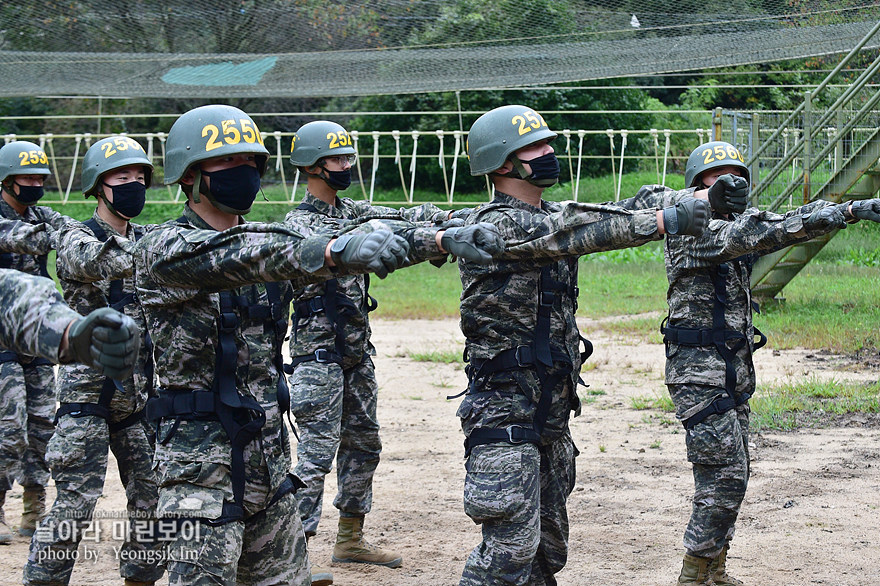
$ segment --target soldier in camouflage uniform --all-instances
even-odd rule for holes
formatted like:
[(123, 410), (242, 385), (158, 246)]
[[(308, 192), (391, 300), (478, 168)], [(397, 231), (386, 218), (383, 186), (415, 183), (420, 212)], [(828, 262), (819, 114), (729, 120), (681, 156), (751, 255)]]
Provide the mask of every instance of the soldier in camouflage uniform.
[[(493, 201), (474, 210), (467, 222), (492, 222), (508, 243), (507, 252), (485, 267), (459, 261), (462, 284), (461, 328), (466, 338), (467, 371), (470, 383), (458, 412), (466, 438), (465, 513), (482, 527), (483, 542), (472, 551), (463, 570), (460, 586), (557, 584), (554, 575), (562, 569), (567, 559), (568, 522), (565, 502), (574, 485), (576, 449), (567, 426), (570, 413), (580, 411), (576, 388), (580, 366), (589, 353), (590, 344), (580, 336), (575, 319), (577, 295), (577, 257), (591, 252), (636, 246), (660, 238), (662, 233), (700, 234), (708, 216), (708, 205), (689, 192), (666, 198), (652, 187), (615, 207), (607, 205), (545, 202), (541, 197), (544, 189), (557, 181), (560, 167), (549, 143), (556, 137), (537, 112), (524, 106), (510, 105), (485, 113), (471, 127), (467, 144), (471, 175), (490, 175), (496, 191)], [(581, 340), (589, 350), (580, 353)]]
[[(303, 235), (285, 224), (244, 223), (242, 215), (250, 211), (269, 157), (256, 126), (247, 114), (231, 106), (211, 105), (188, 111), (175, 122), (166, 141), (165, 182), (180, 183), (189, 200), (182, 217), (148, 232), (134, 247), (137, 291), (153, 341), (159, 396), (148, 403), (148, 418), (158, 422), (155, 464), (159, 478), (159, 518), (178, 519), (182, 529), (169, 545), (168, 571), (170, 585), (215, 584), (308, 584), (310, 580), (305, 540), (293, 493), (300, 483), (290, 472), (291, 460), (288, 433), (281, 419), (290, 406), (290, 395), (280, 362), (293, 289), (348, 273), (375, 272), (381, 276), (403, 265), (408, 254), (418, 260), (438, 253), (437, 230), (411, 227), (398, 236), (376, 221), (357, 227), (356, 231)], [(463, 233), (476, 241), (478, 233)]]
[(154, 521), (158, 490), (151, 464), (151, 433), (142, 413), (152, 386), (152, 353), (141, 310), (134, 295), (133, 260), (125, 245), (144, 236), (144, 228), (129, 221), (142, 211), (153, 168), (142, 147), (130, 137), (116, 136), (100, 140), (90, 147), (83, 160), (82, 186), (85, 197), (93, 195), (99, 200), (94, 216), (86, 223), (67, 222), (58, 233), (57, 271), (67, 303), (82, 314), (108, 305), (134, 319), (143, 333), (142, 348), (133, 376), (120, 380), (109, 379), (79, 364), (60, 367), (57, 387), (59, 407), (56, 417), (56, 429), (48, 446), (47, 456), (58, 494), (50, 512), (42, 518), (33, 538), (23, 583), (31, 585), (67, 585), (76, 559), (75, 553), (102, 493), (110, 448), (116, 457), (120, 478), (126, 491), (130, 523), (139, 530), (121, 545), (120, 572), (127, 586), (152, 585), (163, 573), (161, 540), (144, 538), (142, 529)]
[[(334, 562), (357, 562), (399, 567), (403, 558), (397, 553), (380, 549), (362, 539), (363, 518), (371, 509), (373, 476), (380, 459), (381, 445), (376, 409), (378, 389), (372, 359), (376, 351), (371, 343), (368, 313), (376, 308), (376, 302), (369, 294), (369, 276), (351, 275), (308, 286), (294, 293), (293, 329), (290, 342), (291, 366), (292, 408), (300, 434), (295, 472), (306, 486), (297, 493), (299, 512), (307, 538), (315, 535), (321, 516), (325, 474), (329, 474), (335, 456), (338, 466), (338, 493), (333, 503), (340, 511), (338, 535), (332, 558)], [(313, 121), (301, 127), (293, 137), (290, 160), (307, 178), (307, 191), (299, 207), (288, 214), (284, 222), (305, 235), (321, 229), (338, 230), (349, 220), (373, 217), (442, 223), (451, 218), (466, 218), (469, 210), (447, 212), (428, 203), (408, 210), (374, 206), (368, 202), (337, 197), (337, 192), (346, 190), (351, 182), (351, 167), (357, 157), (351, 137), (343, 127), (331, 121)], [(318, 586), (332, 583), (332, 573), (313, 564), (312, 584)]]
[[(52, 365), (46, 360), (0, 348), (0, 467), (0, 509), (15, 479), (24, 487), (22, 516), (19, 531), (21, 535), (32, 536), (37, 519), (45, 510), (45, 487), (50, 476), (46, 462), (46, 445), (53, 432), (54, 396), (55, 375)], [(0, 202), (0, 217), (33, 225), (36, 233), (58, 229), (67, 218), (48, 207), (34, 205), (43, 196), (43, 181), (50, 173), (46, 154), (38, 145), (25, 141), (14, 141), (0, 148), (0, 179), (2, 195)], [(13, 241), (8, 248), (0, 250), (0, 268), (13, 268), (30, 274), (48, 277), (46, 262), (52, 239), (43, 234), (37, 242)], [(0, 543), (9, 543), (8, 532), (0, 528)]]
[(132, 320), (112, 309), (101, 309), (83, 317), (66, 305), (58, 293), (52, 280), (9, 269), (0, 269), (0, 330), (0, 345), (23, 354), (41, 357), (53, 363), (82, 362), (109, 376), (122, 377), (130, 375), (138, 352), (140, 333)]
[[(688, 459), (692, 464), (695, 486), (691, 518), (684, 537), (685, 554), (678, 584), (730, 586), (743, 584), (726, 572), (726, 557), (749, 477), (749, 397), (754, 393), (756, 380), (751, 353), (767, 340), (752, 324), (751, 267), (758, 256), (828, 233), (858, 219), (880, 220), (880, 203), (877, 199), (839, 204), (818, 200), (782, 215), (746, 207), (747, 199), (727, 207), (715, 206), (708, 228), (698, 237), (672, 236), (666, 239), (665, 258), (669, 283), (668, 296), (669, 314), (662, 327), (666, 349), (666, 381), (679, 418), (684, 425)], [(735, 185), (749, 186), (749, 172), (738, 149), (725, 142), (709, 142), (698, 147), (687, 160), (686, 183), (690, 188), (708, 188), (709, 192)]]

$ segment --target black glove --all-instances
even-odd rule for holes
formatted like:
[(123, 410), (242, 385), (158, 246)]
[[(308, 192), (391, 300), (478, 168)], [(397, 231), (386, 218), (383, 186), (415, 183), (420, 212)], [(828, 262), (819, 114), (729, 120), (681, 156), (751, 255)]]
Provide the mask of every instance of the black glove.
[(847, 226), (843, 210), (841, 210), (839, 205), (827, 205), (816, 209), (808, 216), (803, 218), (804, 229), (828, 231), (834, 229), (841, 229)]
[(331, 258), (338, 267), (343, 268), (352, 273), (374, 273), (382, 279), (390, 273), (406, 264), (409, 247), (405, 239), (388, 230), (377, 230), (366, 234), (346, 234), (339, 236), (331, 246)]
[(875, 222), (880, 222), (880, 199), (873, 199), (852, 201), (851, 214), (849, 212), (849, 203), (839, 204), (844, 207), (844, 216), (859, 220), (867, 220)]
[(463, 227), (455, 227), (446, 229), (441, 239), (441, 246), (448, 252), (465, 260), (483, 264), (490, 262), (494, 256), (504, 251), (505, 243), (494, 224), (482, 222)]
[(140, 346), (141, 334), (135, 322), (129, 317), (110, 308), (101, 308), (74, 322), (68, 332), (68, 342), (69, 350), (75, 361), (83, 363), (96, 369), (109, 378), (121, 380), (131, 376)]
[(702, 234), (708, 223), (709, 217), (709, 205), (705, 200), (694, 198), (684, 200), (674, 205), (663, 209), (663, 219), (665, 232), (672, 235), (681, 235), (698, 236)]
[(443, 221), (436, 224), (438, 227), (444, 229), (456, 227), (461, 227), (465, 225), (465, 220), (460, 218), (452, 218)]
[(743, 212), (747, 208), (750, 191), (750, 187), (748, 182), (745, 178), (729, 174), (725, 174), (718, 177), (715, 183), (708, 188), (708, 199), (713, 211), (720, 214), (737, 213)]

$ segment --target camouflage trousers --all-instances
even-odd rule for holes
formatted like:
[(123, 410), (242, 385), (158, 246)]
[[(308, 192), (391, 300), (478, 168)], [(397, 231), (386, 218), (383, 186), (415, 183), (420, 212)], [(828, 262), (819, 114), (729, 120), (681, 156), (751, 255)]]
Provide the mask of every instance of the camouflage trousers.
[(18, 360), (0, 363), (0, 491), (10, 491), (14, 480), (24, 487), (46, 486), (49, 479), (49, 470), (46, 461), (46, 446), (54, 430), (55, 386), (54, 366), (50, 365), (21, 364)]
[[(733, 537), (738, 514), (747, 489), (750, 470), (750, 462), (748, 444), (749, 422), (749, 404), (744, 404), (733, 410), (708, 417), (686, 433), (685, 437), (688, 459), (692, 464), (695, 487), (691, 517), (684, 536), (684, 546), (688, 554), (701, 557), (715, 557)], [(725, 391), (716, 387), (689, 384), (667, 385), (679, 416), (702, 402), (709, 401)]]
[[(163, 574), (164, 543), (155, 538), (156, 505), (158, 500), (157, 483), (151, 465), (151, 449), (146, 426), (142, 421), (110, 434), (104, 419), (94, 416), (74, 417), (67, 415), (60, 418), (56, 431), (49, 442), (47, 456), (57, 491), (56, 499), (51, 509), (40, 521), (31, 542), (27, 565), (24, 570), (24, 583), (34, 585), (67, 585), (73, 570), (77, 548), (92, 517), (98, 500), (102, 494), (108, 463), (108, 448), (113, 451), (127, 498), (127, 509), (132, 531), (129, 539), (120, 544), (120, 574), (124, 578), (145, 582), (157, 581)], [(106, 536), (110, 529), (103, 521), (95, 521)]]
[(465, 512), (474, 522), (482, 525), (482, 542), (471, 552), (463, 570), (460, 586), (493, 586), (510, 585), (551, 586), (557, 583), (554, 575), (562, 569), (567, 561), (569, 528), (566, 501), (574, 486), (577, 451), (567, 427), (561, 436), (542, 445), (497, 443), (475, 447), (467, 460), (464, 499)]
[[(247, 466), (243, 520), (223, 523), (203, 518), (178, 519), (179, 530), (167, 550), (169, 586), (272, 585), (307, 586), (311, 581), (305, 537), (297, 512), (295, 495), (291, 492), (270, 505), (271, 497), (268, 490), (268, 470), (264, 467)], [(232, 495), (232, 483), (229, 467), (223, 464), (164, 461), (158, 463), (160, 483), (159, 506), (160, 524), (163, 511), (181, 511), (199, 500), (210, 509)], [(256, 508), (258, 503), (265, 508)]]
[(338, 493), (334, 500), (334, 506), (340, 510), (342, 516), (363, 516), (371, 510), (373, 476), (380, 459), (381, 445), (376, 411), (378, 390), (372, 361), (367, 357), (362, 363), (344, 370), (337, 364), (331, 363), (306, 362), (298, 365), (290, 379), (292, 391), (292, 408), (299, 432), (295, 473), (307, 486), (297, 492), (299, 511), (306, 535), (315, 535), (321, 517), (325, 475), (329, 473), (335, 456), (337, 464)]

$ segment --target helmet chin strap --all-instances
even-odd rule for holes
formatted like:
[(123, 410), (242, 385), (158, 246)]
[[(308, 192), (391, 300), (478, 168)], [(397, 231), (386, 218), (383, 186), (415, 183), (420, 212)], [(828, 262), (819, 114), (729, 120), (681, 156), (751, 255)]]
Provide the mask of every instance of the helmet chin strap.
[(318, 167), (321, 171), (317, 173), (311, 173), (307, 171), (308, 167), (301, 167), (302, 172), (311, 177), (314, 177), (322, 180), (329, 187), (335, 192), (339, 190), (331, 184), (329, 176), (327, 170), (324, 166), (319, 164), (315, 164), (310, 167)]
[(110, 201), (106, 197), (102, 190), (98, 193), (98, 197), (104, 202), (106, 207), (113, 215), (122, 220), (126, 222), (130, 221), (130, 219), (121, 215), (114, 207)]
[(522, 162), (515, 154), (511, 154), (508, 160), (510, 160), (513, 165), (513, 169), (516, 173), (515, 175), (512, 173), (508, 174), (509, 177), (525, 181), (528, 181), (530, 174), (525, 168)]
[(515, 173), (510, 173), (505, 176), (515, 179), (521, 180), (537, 187), (546, 188), (551, 186), (557, 183), (557, 179), (550, 180), (544, 179), (539, 179), (535, 180), (531, 178), (531, 173), (526, 170), (523, 163), (515, 154), (511, 154), (508, 159), (513, 164)]
[(200, 203), (201, 199), (200, 196), (203, 184), (202, 179), (201, 171), (199, 167), (196, 167), (194, 171), (194, 177), (192, 193), (192, 197), (193, 203)]

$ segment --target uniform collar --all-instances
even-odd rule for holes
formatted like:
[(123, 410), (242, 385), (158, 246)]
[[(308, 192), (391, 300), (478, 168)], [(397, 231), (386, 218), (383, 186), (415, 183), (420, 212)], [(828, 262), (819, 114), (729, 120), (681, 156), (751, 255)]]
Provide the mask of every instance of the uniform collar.
[[(196, 212), (191, 209), (189, 205), (184, 206), (183, 216), (190, 225), (198, 229), (217, 231), (217, 230), (200, 217)], [(239, 216), (240, 220), (240, 223), (245, 223), (244, 219)]]
[[(496, 190), (494, 194), (495, 200), (515, 208), (534, 212), (537, 208), (534, 206), (506, 193)], [(541, 210), (545, 212), (549, 212), (548, 202), (541, 199)]]
[(312, 206), (317, 212), (330, 217), (338, 218), (342, 218), (341, 207), (341, 201), (337, 195), (335, 201), (335, 205), (331, 205), (311, 194), (311, 193), (307, 191), (302, 201), (302, 203)]

